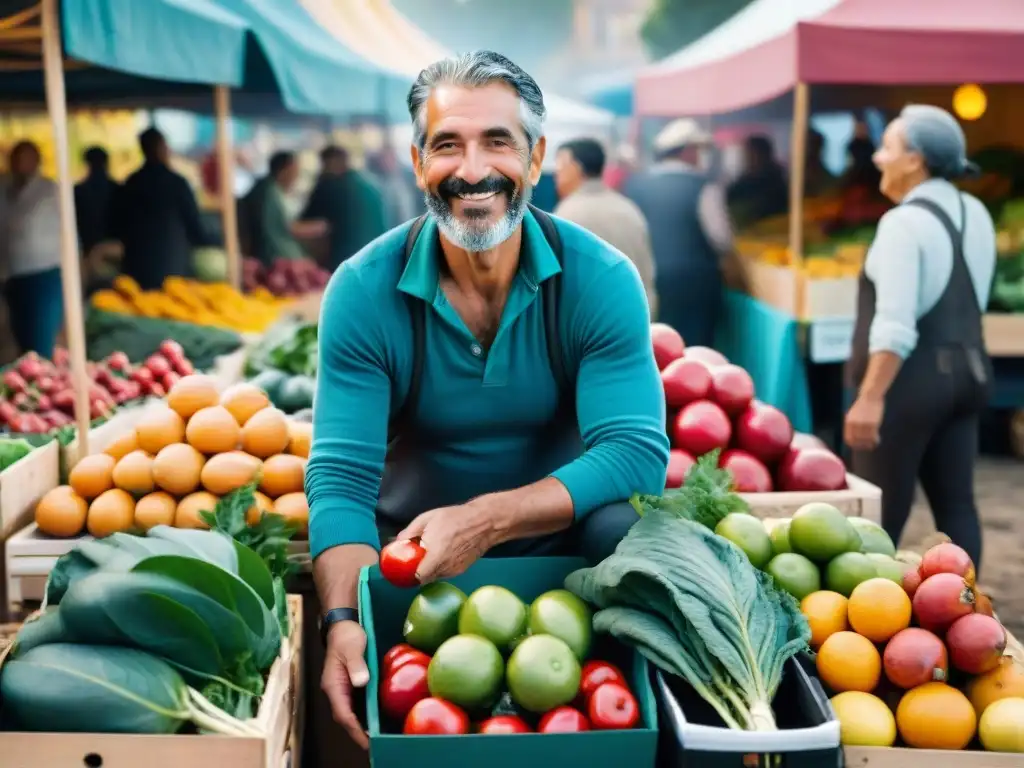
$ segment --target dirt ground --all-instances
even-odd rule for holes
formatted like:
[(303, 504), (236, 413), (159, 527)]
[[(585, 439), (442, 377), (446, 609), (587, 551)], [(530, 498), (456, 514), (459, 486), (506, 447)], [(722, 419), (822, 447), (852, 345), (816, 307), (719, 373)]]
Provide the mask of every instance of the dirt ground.
[[(1024, 579), (1024, 461), (1003, 458), (983, 457), (977, 468), (975, 486), (979, 509), (983, 521), (984, 537), (983, 567), (980, 582), (991, 598), (1000, 619), (1018, 639), (1024, 638), (1024, 591), (1019, 587)], [(924, 495), (920, 494), (901, 544), (902, 548), (917, 549), (936, 530)]]

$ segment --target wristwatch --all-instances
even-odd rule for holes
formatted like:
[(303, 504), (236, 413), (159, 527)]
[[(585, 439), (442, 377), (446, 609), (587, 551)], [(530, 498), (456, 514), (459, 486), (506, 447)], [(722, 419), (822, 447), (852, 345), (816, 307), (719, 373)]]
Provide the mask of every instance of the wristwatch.
[(330, 628), (335, 624), (346, 621), (350, 621), (359, 622), (359, 618), (358, 609), (343, 607), (331, 609), (324, 613), (320, 620), (320, 634), (323, 645), (326, 646), (327, 636)]

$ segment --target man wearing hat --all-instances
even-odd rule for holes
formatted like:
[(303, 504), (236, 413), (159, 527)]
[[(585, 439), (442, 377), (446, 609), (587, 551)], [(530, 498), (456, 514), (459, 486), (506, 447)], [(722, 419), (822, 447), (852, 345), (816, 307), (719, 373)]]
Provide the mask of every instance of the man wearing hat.
[(655, 282), (659, 300), (658, 319), (679, 330), (688, 345), (712, 346), (722, 291), (722, 259), (732, 254), (732, 234), (722, 188), (709, 179), (703, 160), (712, 143), (711, 137), (694, 120), (680, 119), (669, 124), (654, 140), (656, 161), (651, 168), (630, 178), (623, 191), (637, 204), (648, 223), (655, 265)]

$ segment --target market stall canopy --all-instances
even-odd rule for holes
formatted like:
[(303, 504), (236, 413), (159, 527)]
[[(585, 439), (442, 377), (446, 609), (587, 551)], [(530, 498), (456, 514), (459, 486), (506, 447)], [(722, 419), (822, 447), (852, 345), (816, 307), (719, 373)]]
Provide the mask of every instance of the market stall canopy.
[(636, 113), (648, 116), (708, 115), (728, 112), (770, 100), (792, 89), (796, 83), (825, 84), (920, 85), (970, 82), (989, 83), (1024, 82), (1024, 6), (1017, 0), (757, 0), (696, 42), (638, 74), (635, 97)]
[[(428, 36), (397, 11), (388, 0), (301, 0), (302, 4), (319, 23), (351, 50), (404, 79), (406, 88), (400, 103), (402, 108), (401, 122), (407, 123), (409, 114), (405, 110), (405, 97), (409, 87), (422, 69), (435, 61), (453, 54)], [(562, 139), (587, 134), (600, 138), (609, 136), (615, 117), (612, 113), (545, 92), (545, 100), (548, 111), (547, 126), (549, 142), (556, 143)]]
[[(286, 5), (277, 0), (67, 0), (61, 4), (61, 26), (66, 58), (68, 102), (74, 105), (168, 104), (185, 108), (209, 105), (211, 85), (226, 85), (258, 98), (250, 100), (254, 110), (277, 106), (294, 113), (324, 115), (377, 108), (380, 80), (399, 82), (387, 72), (345, 49), (296, 3)], [(31, 0), (0, 0), (0, 95), (10, 102), (30, 104), (41, 100), (44, 93), (40, 49), (39, 2)]]

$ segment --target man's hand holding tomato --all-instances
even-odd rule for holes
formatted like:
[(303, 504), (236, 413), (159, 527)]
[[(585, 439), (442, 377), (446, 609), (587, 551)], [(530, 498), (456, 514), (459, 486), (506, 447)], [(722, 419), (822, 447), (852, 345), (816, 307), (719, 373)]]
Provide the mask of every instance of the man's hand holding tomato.
[(425, 553), (416, 571), (417, 581), (422, 584), (459, 575), (464, 572), (490, 549), (500, 543), (494, 527), (496, 516), (490, 505), (489, 498), (485, 496), (461, 505), (438, 508), (419, 515), (398, 535), (397, 540), (418, 539)]

